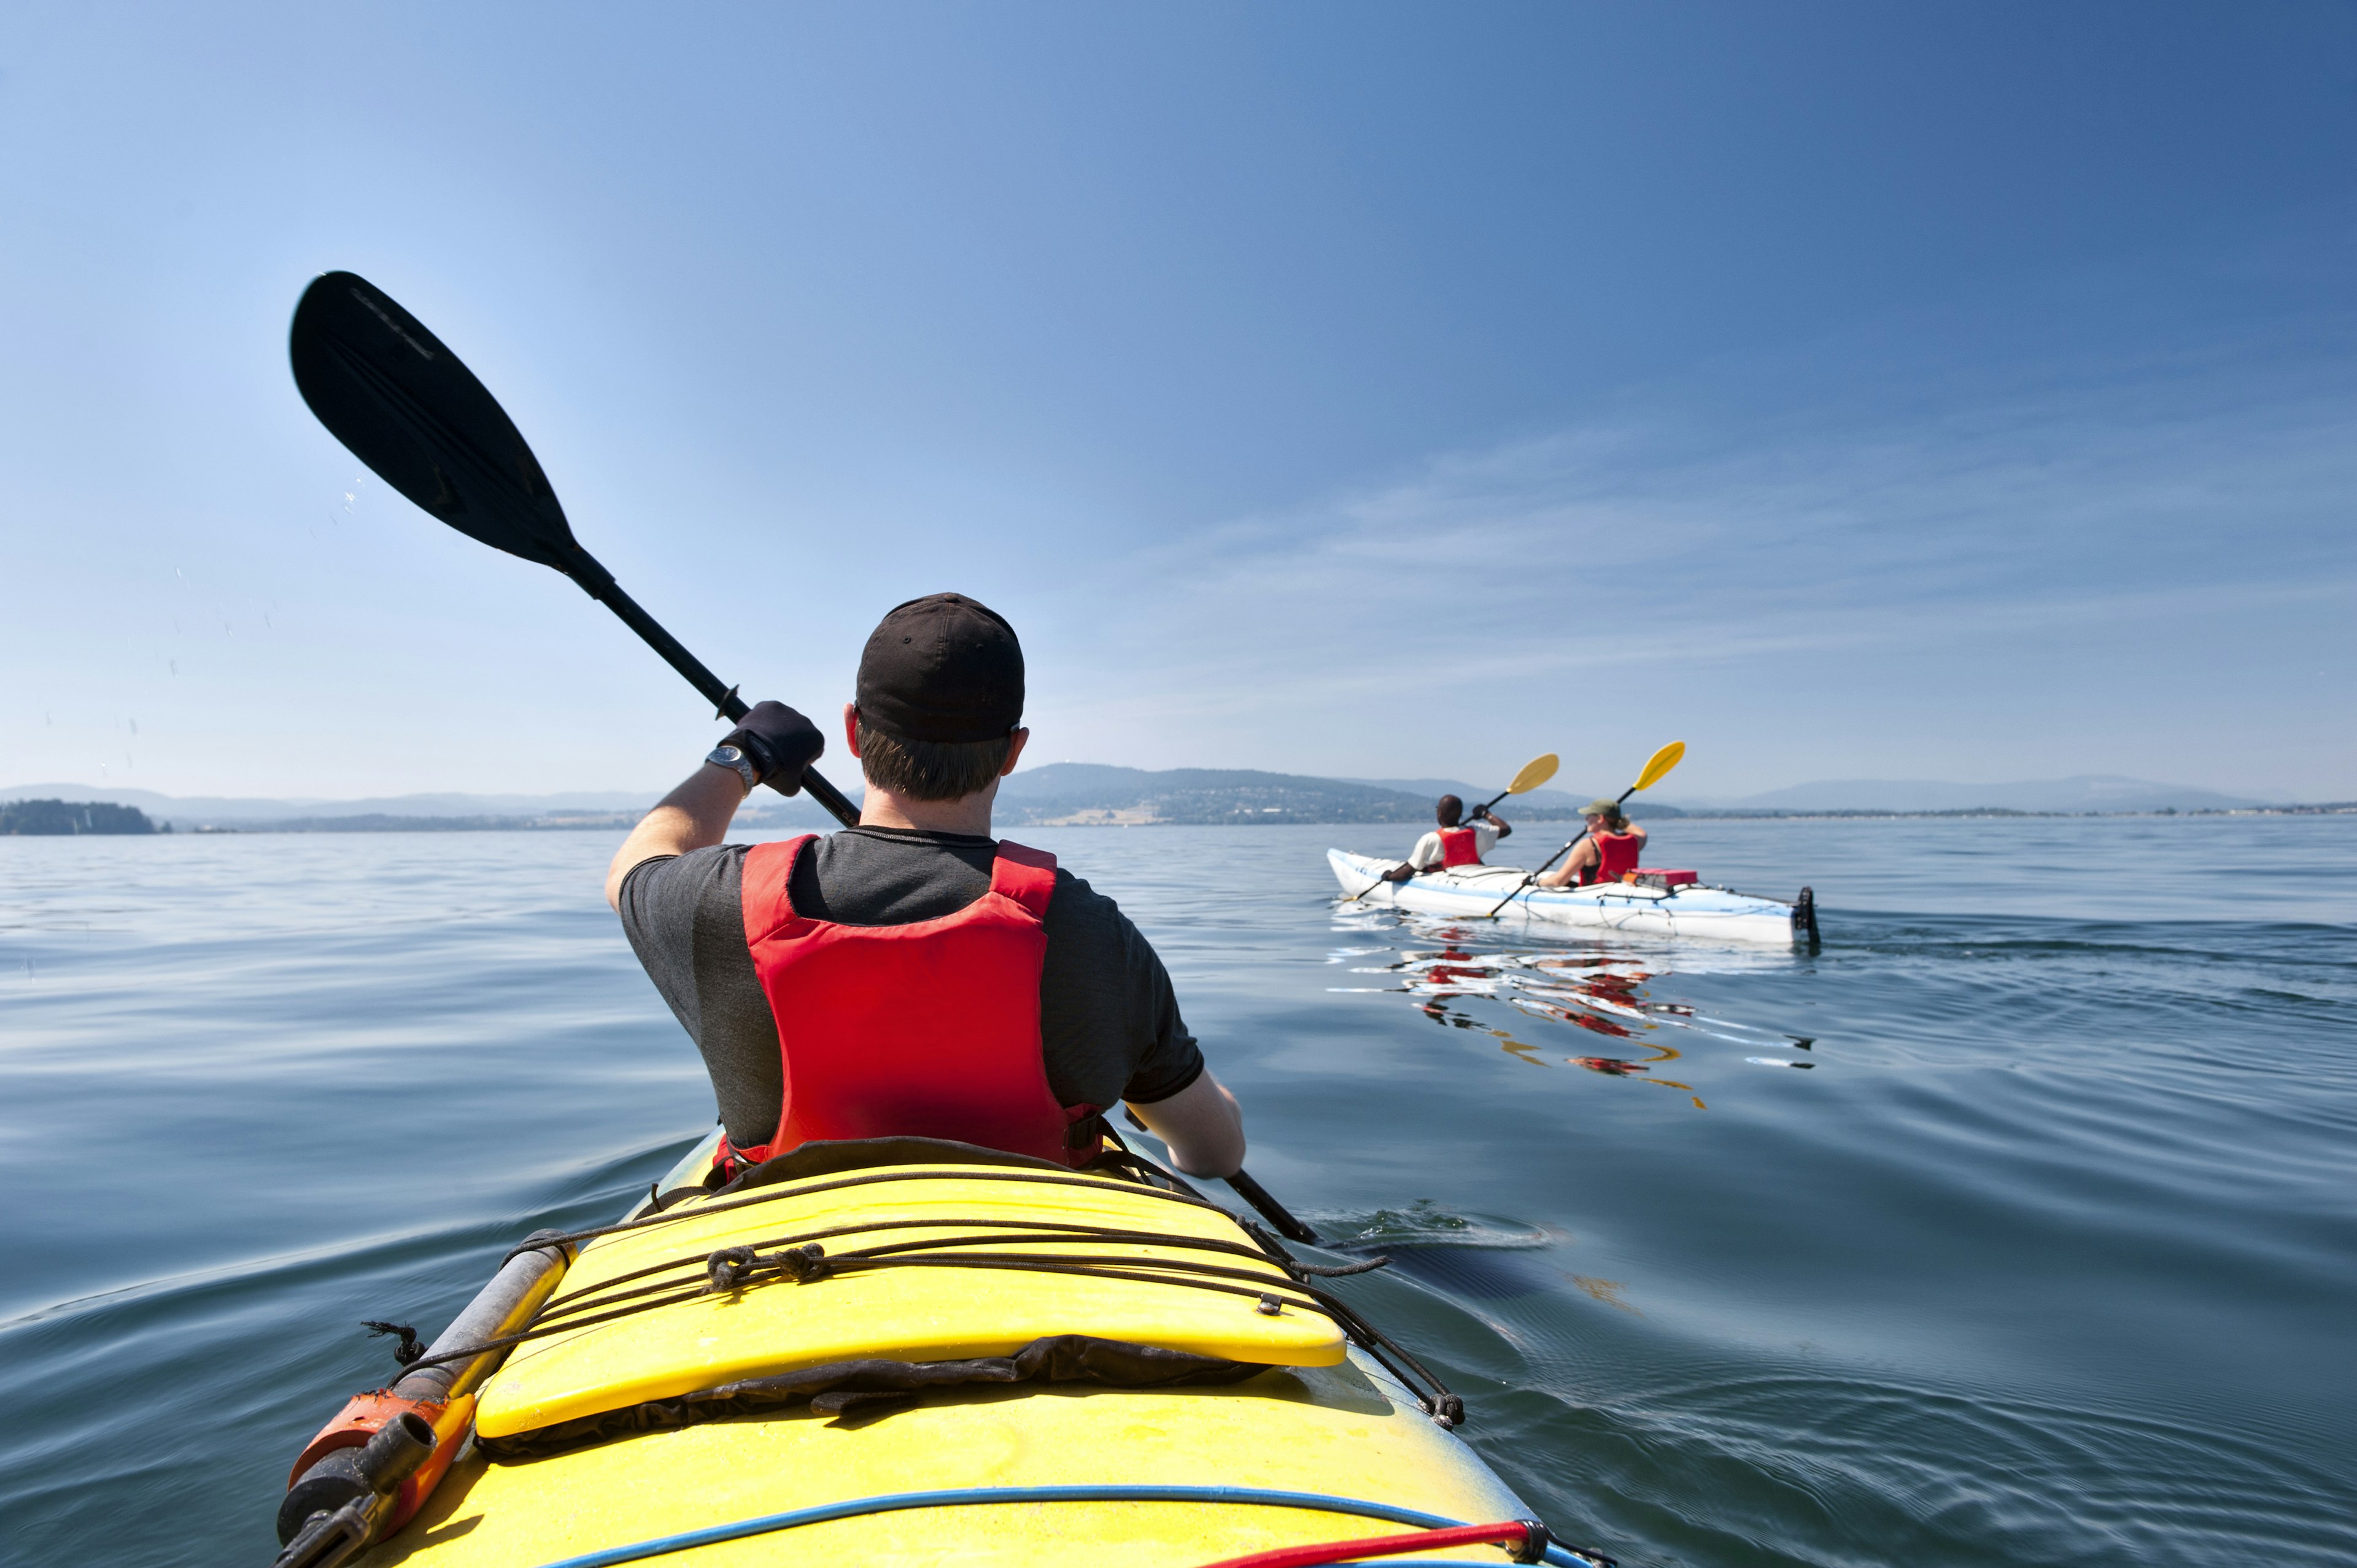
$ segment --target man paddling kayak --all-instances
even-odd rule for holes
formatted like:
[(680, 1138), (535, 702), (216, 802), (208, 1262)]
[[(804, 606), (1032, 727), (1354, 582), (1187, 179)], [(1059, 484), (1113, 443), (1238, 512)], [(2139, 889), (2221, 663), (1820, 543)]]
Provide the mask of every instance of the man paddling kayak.
[(1437, 829), (1421, 836), (1406, 862), (1383, 874), (1384, 881), (1403, 882), (1422, 872), (1481, 864), (1485, 855), (1513, 831), (1509, 823), (1492, 814), (1487, 806), (1477, 807), (1473, 822), (1462, 822), (1463, 801), (1454, 794), (1444, 794), (1436, 804)]
[(1082, 1165), (1102, 1147), (1102, 1111), (1125, 1100), (1189, 1174), (1225, 1176), (1241, 1169), (1245, 1147), (1237, 1103), (1206, 1068), (1157, 954), (1115, 906), (1039, 852), (989, 836), (996, 790), (1025, 749), (1023, 655), (1009, 624), (969, 597), (940, 593), (896, 607), (869, 637), (843, 722), (868, 786), (856, 828), (752, 846), (721, 843), (740, 803), (757, 784), (776, 781), (791, 795), (825, 742), (810, 720), (783, 703), (763, 702), (628, 837), (610, 866), (606, 891), (641, 963), (705, 1058), (726, 1134), (720, 1163), (728, 1171), (814, 1140), (917, 1135), (948, 1139)]
[(1544, 886), (1586, 886), (1599, 882), (1619, 882), (1625, 873), (1638, 869), (1648, 833), (1643, 828), (1627, 818), (1617, 800), (1599, 797), (1581, 811), (1588, 831), (1559, 868), (1542, 874), (1534, 880)]

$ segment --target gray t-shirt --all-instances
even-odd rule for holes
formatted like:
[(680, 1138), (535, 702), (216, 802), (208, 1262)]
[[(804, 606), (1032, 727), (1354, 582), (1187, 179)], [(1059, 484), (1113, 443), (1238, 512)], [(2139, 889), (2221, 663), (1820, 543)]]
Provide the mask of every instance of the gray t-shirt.
[[(774, 1018), (758, 980), (744, 929), (740, 896), (745, 845), (725, 844), (641, 863), (629, 873), (621, 888), (620, 917), (633, 950), (705, 1058), (729, 1139), (740, 1147), (765, 1144), (775, 1132), (782, 1104), (782, 1067)], [(1150, 945), (1112, 901), (1060, 867), (1045, 920), (1047, 948), (1040, 983), (1042, 1055), (1049, 1089), (1060, 1104), (1153, 1103), (1185, 1090), (1203, 1072), (1203, 1058), (1180, 1016), (1167, 971)], [(849, 925), (895, 926), (953, 914), (987, 892), (996, 846), (988, 838), (863, 826), (820, 837), (798, 860), (788, 892), (798, 914)]]

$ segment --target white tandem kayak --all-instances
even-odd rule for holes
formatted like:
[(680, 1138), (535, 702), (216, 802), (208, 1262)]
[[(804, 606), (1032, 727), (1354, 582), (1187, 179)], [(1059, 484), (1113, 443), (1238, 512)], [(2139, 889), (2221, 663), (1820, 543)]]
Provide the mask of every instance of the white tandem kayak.
[(1663, 887), (1628, 884), (1518, 888), (1528, 873), (1520, 867), (1477, 865), (1422, 874), (1404, 883), (1381, 883), (1382, 875), (1400, 863), (1329, 848), (1329, 862), (1345, 894), (1370, 905), (1451, 917), (1480, 918), (1496, 910), (1500, 918), (1525, 918), (1563, 925), (1640, 933), (1787, 944), (1815, 940), (1813, 897), (1804, 888), (1798, 902), (1789, 903), (1696, 884)]

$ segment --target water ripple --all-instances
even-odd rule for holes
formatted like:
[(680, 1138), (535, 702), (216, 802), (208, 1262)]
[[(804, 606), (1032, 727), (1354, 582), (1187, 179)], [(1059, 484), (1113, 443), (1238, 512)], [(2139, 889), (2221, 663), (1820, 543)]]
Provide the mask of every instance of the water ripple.
[[(1818, 889), (1827, 945), (1813, 953), (1539, 932), (1336, 907), (1324, 847), (1397, 854), (1397, 829), (1049, 830), (1035, 836), (1131, 911), (1168, 961), (1190, 1026), (1247, 1110), (1254, 1174), (1345, 1250), (1395, 1263), (1337, 1285), (1469, 1396), (1471, 1439), (1561, 1531), (1642, 1566), (2357, 1562), (2357, 1366), (2348, 1354), (2357, 1259), (2357, 819), (2164, 822), (1662, 823), (1658, 843), (1736, 886)], [(287, 1459), (343, 1399), (391, 1369), (363, 1316), (439, 1328), (511, 1242), (533, 1226), (606, 1219), (708, 1126), (713, 1106), (693, 1052), (638, 972), (597, 893), (608, 843), (591, 833), (0, 841), (0, 1178), (15, 1195), (0, 1296), (0, 1512), (11, 1561), (260, 1563)]]

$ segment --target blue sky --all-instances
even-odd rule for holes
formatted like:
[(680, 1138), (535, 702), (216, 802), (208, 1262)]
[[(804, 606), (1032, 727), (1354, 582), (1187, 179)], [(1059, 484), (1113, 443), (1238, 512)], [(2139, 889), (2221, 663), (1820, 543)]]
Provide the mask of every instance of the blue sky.
[(285, 318), (311, 274), (348, 266), (401, 298), (480, 372), (530, 437), (585, 542), (691, 649), (748, 692), (831, 713), (874, 618), (912, 594), (959, 586), (1008, 613), (1030, 650), (1037, 758), (1502, 779), (1534, 751), (1560, 749), (1577, 788), (1602, 787), (1673, 736), (1693, 746), (1680, 786), (1721, 797), (1827, 776), (2001, 779), (2114, 771), (2290, 800), (2357, 797), (2357, 15), (2343, 5), (1026, 5), (864, 6), (15, 6), (0, 18), (0, 781), (104, 780), (185, 794), (659, 787), (689, 768), (715, 732), (690, 692), (571, 585), (441, 530), (372, 479), (309, 419), (285, 369)]

